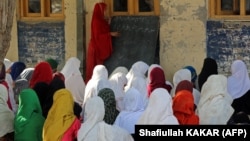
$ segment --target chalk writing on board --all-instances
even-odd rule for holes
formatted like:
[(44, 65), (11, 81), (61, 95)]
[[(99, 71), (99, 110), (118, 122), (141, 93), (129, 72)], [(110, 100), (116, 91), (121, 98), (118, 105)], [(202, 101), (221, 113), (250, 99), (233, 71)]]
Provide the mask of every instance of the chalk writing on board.
[(128, 69), (137, 61), (143, 61), (149, 64), (150, 64), (154, 63), (156, 46), (157, 46), (159, 29), (159, 17), (155, 16), (115, 16), (117, 17), (113, 17), (111, 24), (111, 31), (119, 31), (121, 34), (121, 36), (117, 38), (113, 38), (113, 53), (111, 57), (107, 60), (104, 63), (110, 74), (116, 67), (120, 66), (124, 66), (128, 68)]
[(59, 62), (64, 62), (65, 50), (65, 45), (64, 28), (64, 24), (63, 22), (49, 23), (44, 22), (42, 23), (32, 23), (18, 22), (18, 52), (19, 60), (24, 62), (26, 63), (28, 67), (33, 67), (36, 63), (49, 57), (51, 57), (55, 59)]
[(241, 59), (245, 62), (247, 66), (249, 71), (250, 71), (250, 23), (248, 22), (232, 22), (212, 21), (208, 21), (207, 24), (207, 56), (214, 58), (217, 61), (219, 74), (220, 73), (227, 75), (230, 75), (231, 73), (230, 71), (232, 62), (237, 59)]

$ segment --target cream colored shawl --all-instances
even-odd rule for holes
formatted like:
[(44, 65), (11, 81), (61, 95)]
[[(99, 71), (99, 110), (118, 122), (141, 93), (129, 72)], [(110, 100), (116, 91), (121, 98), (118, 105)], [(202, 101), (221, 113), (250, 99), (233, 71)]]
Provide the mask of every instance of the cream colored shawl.
[(79, 59), (75, 57), (70, 57), (72, 58), (69, 58), (61, 71), (65, 78), (65, 87), (69, 90), (70, 90), (74, 99), (74, 101), (81, 105), (83, 104), (85, 91), (85, 84), (84, 80), (80, 71), (80, 63), (81, 63)]
[(225, 125), (234, 112), (234, 110), (231, 105), (233, 100), (231, 96), (229, 94), (227, 90), (227, 78), (223, 75), (211, 75), (203, 85), (201, 92), (201, 95), (199, 103), (197, 106), (197, 110), (196, 112), (198, 115), (200, 119), (200, 124), (207, 124), (212, 125), (210, 124), (219, 125)]
[(82, 123), (81, 127), (78, 132), (78, 135), (77, 140), (80, 141), (133, 141), (133, 139), (131, 135), (125, 130), (117, 126), (113, 126), (105, 123), (103, 120), (105, 112), (104, 103), (102, 99), (98, 96), (96, 96), (89, 98), (86, 102), (85, 108), (84, 113), (85, 111), (85, 119), (84, 123)]
[(167, 90), (163, 88), (156, 88), (151, 94), (147, 108), (145, 110), (138, 121), (137, 124), (154, 124), (173, 125), (177, 125), (179, 124), (177, 118), (173, 115), (172, 102), (172, 98)]

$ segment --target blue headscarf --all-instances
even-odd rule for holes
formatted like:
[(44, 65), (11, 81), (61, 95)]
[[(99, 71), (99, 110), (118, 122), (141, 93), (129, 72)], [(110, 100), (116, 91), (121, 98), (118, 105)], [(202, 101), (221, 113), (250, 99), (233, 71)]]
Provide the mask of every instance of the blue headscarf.
[(184, 69), (188, 69), (191, 73), (191, 80), (194, 84), (197, 78), (197, 74), (195, 68), (191, 66), (185, 66)]
[(25, 63), (18, 61), (16, 63), (15, 61), (11, 67), (11, 71), (10, 74), (12, 77), (12, 78), (14, 82), (17, 78), (22, 72), (26, 67)]

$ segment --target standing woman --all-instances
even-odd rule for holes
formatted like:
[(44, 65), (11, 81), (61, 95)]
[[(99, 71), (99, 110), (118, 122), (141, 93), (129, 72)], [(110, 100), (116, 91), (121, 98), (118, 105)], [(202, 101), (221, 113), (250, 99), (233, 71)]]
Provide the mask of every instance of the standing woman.
[(107, 15), (107, 7), (106, 3), (102, 2), (95, 4), (91, 23), (91, 38), (89, 44), (88, 51), (87, 49), (86, 68), (86, 76), (85, 83), (87, 83), (90, 78), (91, 78), (94, 67), (99, 64), (103, 64), (106, 59), (111, 56), (112, 50), (112, 36), (117, 37), (115, 36), (119, 36), (120, 32), (111, 32), (110, 29), (110, 25), (109, 25), (111, 20)]

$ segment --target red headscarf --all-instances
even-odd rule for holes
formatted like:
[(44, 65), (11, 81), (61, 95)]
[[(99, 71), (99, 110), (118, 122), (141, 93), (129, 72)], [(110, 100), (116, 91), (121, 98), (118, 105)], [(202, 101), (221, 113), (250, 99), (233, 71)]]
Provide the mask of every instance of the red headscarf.
[(148, 98), (149, 97), (152, 91), (157, 88), (165, 88), (170, 94), (170, 92), (172, 88), (170, 85), (166, 84), (166, 81), (164, 71), (163, 72), (162, 68), (158, 67), (153, 68), (150, 72), (149, 79), (150, 81), (147, 87), (148, 94)]
[(193, 95), (192, 94), (193, 86), (191, 82), (187, 80), (184, 80), (178, 83), (176, 90), (176, 93), (173, 99), (173, 110), (174, 114), (177, 118), (181, 126), (182, 125), (198, 125), (199, 123), (199, 118), (195, 113), (194, 107), (195, 108)]
[(107, 6), (104, 2), (100, 2), (95, 4), (94, 10), (92, 18), (91, 27), (91, 38), (89, 44), (87, 56), (86, 61), (87, 59), (86, 66), (86, 78), (85, 82), (87, 83), (90, 78), (91, 78), (94, 67), (99, 64), (103, 64), (104, 61), (111, 55), (112, 51), (112, 42), (110, 32), (110, 27), (108, 22), (104, 17), (104, 12), (107, 7)]
[(32, 75), (32, 77), (30, 81), (30, 88), (33, 88), (34, 87), (36, 83), (40, 82), (44, 82), (48, 84), (51, 82), (53, 74), (52, 69), (49, 63), (44, 61), (42, 62), (40, 62), (35, 66), (34, 71)]

